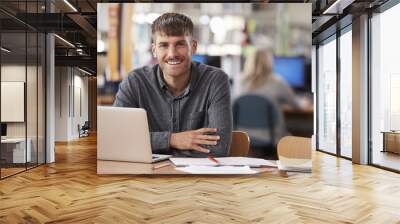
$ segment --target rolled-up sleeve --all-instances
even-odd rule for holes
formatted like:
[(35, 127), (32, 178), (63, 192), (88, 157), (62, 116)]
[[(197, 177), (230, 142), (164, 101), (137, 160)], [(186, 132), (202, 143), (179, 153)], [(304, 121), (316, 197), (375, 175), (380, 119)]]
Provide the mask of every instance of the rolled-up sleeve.
[(230, 147), (231, 140), (232, 124), (232, 112), (230, 94), (230, 89), (228, 76), (224, 72), (213, 82), (212, 87), (212, 92), (210, 102), (208, 109), (209, 127), (213, 128), (217, 128), (217, 135), (221, 136), (217, 145), (208, 147), (212, 155), (217, 157), (228, 156)]
[(163, 132), (150, 132), (151, 140), (151, 145), (153, 153), (165, 154), (169, 154), (171, 153), (170, 146), (170, 142), (171, 132), (167, 131)]

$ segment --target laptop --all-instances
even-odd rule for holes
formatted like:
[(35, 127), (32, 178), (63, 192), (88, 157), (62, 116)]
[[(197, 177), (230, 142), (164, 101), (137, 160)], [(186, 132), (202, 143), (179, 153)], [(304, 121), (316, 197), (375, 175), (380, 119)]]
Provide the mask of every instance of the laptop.
[(97, 106), (97, 117), (98, 115), (97, 126), (97, 159), (102, 160), (108, 160), (147, 163), (153, 163), (168, 159), (171, 155), (154, 154), (152, 153), (150, 136), (146, 111), (141, 108), (113, 107), (103, 106)]

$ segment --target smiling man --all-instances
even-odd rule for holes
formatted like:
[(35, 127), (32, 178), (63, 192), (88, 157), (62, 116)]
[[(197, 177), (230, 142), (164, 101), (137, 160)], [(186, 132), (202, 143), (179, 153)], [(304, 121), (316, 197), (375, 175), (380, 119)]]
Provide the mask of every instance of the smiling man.
[(230, 102), (230, 94), (228, 76), (220, 69), (191, 61), (192, 55), (196, 52), (197, 43), (193, 36), (193, 23), (187, 16), (175, 13), (165, 13), (156, 19), (152, 25), (152, 36), (153, 40), (152, 47), (153, 56), (157, 58), (158, 64), (142, 67), (134, 70), (122, 81), (113, 106), (144, 108), (147, 112), (149, 123), (153, 153), (171, 154), (175, 156), (205, 157), (209, 154), (216, 156), (227, 156), (230, 144), (232, 127), (232, 114)]

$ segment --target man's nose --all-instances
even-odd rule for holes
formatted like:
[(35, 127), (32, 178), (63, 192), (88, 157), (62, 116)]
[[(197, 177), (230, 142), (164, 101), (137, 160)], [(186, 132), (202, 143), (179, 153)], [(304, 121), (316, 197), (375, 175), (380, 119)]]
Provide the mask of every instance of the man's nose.
[(177, 51), (175, 46), (170, 46), (168, 49), (168, 57), (175, 57), (177, 55)]

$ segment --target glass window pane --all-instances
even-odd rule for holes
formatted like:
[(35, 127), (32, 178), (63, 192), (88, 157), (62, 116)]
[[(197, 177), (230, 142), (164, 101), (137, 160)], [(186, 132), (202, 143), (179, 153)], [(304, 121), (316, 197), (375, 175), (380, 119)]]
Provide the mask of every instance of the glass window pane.
[(1, 141), (1, 155), (2, 177), (8, 176), (16, 173), (25, 170), (26, 159), (31, 157), (29, 156), (30, 150), (26, 151), (27, 144), (25, 139), (26, 135), (25, 110), (25, 106), (26, 72), (26, 33), (3, 32), (1, 35), (1, 47), (8, 50), (1, 50), (1, 121), (6, 130)]
[(336, 41), (335, 39), (327, 43), (319, 46), (318, 51), (318, 120), (319, 118), (318, 127), (318, 149), (332, 153), (336, 153)]
[(371, 127), (372, 141), (372, 163), (398, 170), (400, 170), (400, 105), (398, 97), (400, 94), (400, 64), (398, 61), (398, 52), (400, 52), (400, 45), (397, 43), (400, 38), (400, 33), (395, 28), (400, 20), (400, 4), (399, 4), (380, 14), (375, 15), (371, 20), (372, 30), (372, 55), (372, 69), (371, 86), (372, 90), (371, 105), (371, 119), (372, 123)]
[(341, 136), (341, 155), (347, 157), (352, 158), (352, 32), (350, 31), (343, 34), (340, 38), (340, 96), (340, 104)]
[[(43, 13), (45, 10), (45, 0), (36, 1), (0, 1), (0, 7), (5, 8), (16, 17), (10, 16), (0, 11), (1, 24), (0, 22), (0, 32), (1, 56), (0, 60), (1, 72), (1, 87), (2, 93), (0, 110), (2, 115), (1, 119), (2, 125), (2, 139), (0, 147), (0, 168), (1, 178), (8, 176), (35, 166), (45, 161), (45, 73), (44, 64), (45, 66), (45, 35), (37, 31), (34, 27), (37, 23), (39, 18), (36, 13)], [(23, 21), (26, 19), (32, 23), (32, 26), (27, 26)]]

